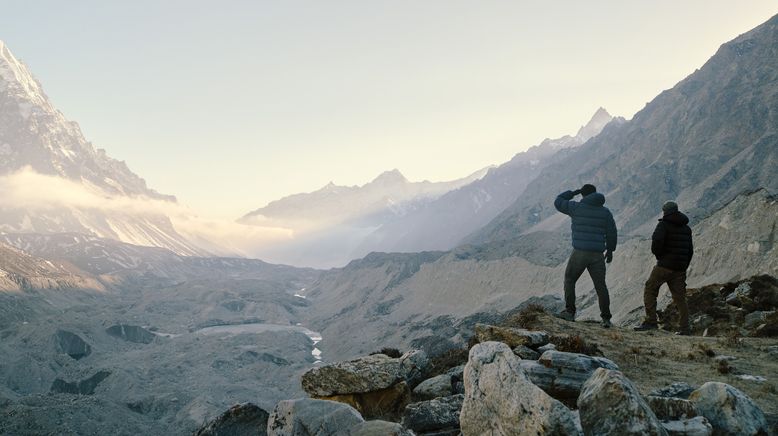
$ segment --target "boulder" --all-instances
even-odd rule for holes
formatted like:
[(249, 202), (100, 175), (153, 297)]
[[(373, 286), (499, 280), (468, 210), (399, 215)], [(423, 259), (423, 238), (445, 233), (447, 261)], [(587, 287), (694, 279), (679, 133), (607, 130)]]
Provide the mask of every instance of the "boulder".
[(376, 354), (348, 361), (334, 363), (317, 366), (306, 372), (302, 377), (302, 388), (310, 395), (316, 397), (373, 392), (386, 389), (404, 380), (404, 372), (400, 359), (392, 358), (382, 354)]
[(424, 379), (430, 364), (429, 358), (425, 352), (421, 350), (411, 350), (399, 357), (402, 376), (411, 388), (415, 387)]
[(385, 419), (395, 421), (400, 419), (405, 408), (409, 403), (411, 399), (411, 392), (406, 382), (403, 381), (388, 388), (366, 393), (337, 395), (332, 396), (316, 397), (318, 399), (335, 401), (347, 404), (356, 409), (365, 419)]
[(78, 335), (69, 331), (59, 330), (55, 333), (54, 338), (58, 351), (68, 355), (72, 358), (78, 360), (91, 354), (91, 347)]
[(522, 329), (505, 327), (501, 327), (479, 323), (475, 325), (475, 335), (479, 342), (495, 341), (504, 343), (513, 348), (520, 345), (524, 345), (535, 348), (547, 344), (549, 340), (549, 336), (547, 332), (541, 331), (533, 331)]
[(521, 361), (520, 365), (532, 382), (554, 398), (561, 399), (576, 399), (584, 383), (589, 379), (596, 369), (601, 368), (616, 370), (618, 366), (607, 358), (595, 357), (577, 353), (562, 352), (554, 350), (550, 350), (543, 353), (537, 361)]
[(346, 432), (346, 436), (414, 436), (414, 433), (406, 429), (400, 424), (392, 422), (377, 420), (373, 420), (360, 423), (352, 427)]
[(473, 347), (469, 353), (469, 359), (464, 372), (465, 395), (460, 418), (460, 425), (464, 435), (499, 434), (508, 436), (530, 434), (559, 435), (574, 435), (579, 434), (573, 414), (560, 402), (554, 399), (532, 383), (520, 367), (520, 361), (506, 344), (497, 342), (484, 342)]
[(659, 420), (640, 395), (637, 389), (620, 371), (602, 368), (598, 368), (583, 386), (577, 402), (580, 414), (582, 426), (585, 434), (600, 435), (668, 435)]
[(267, 435), (272, 436), (333, 436), (343, 434), (345, 429), (349, 429), (365, 421), (354, 408), (340, 402), (312, 399), (307, 399), (286, 400), (279, 402), (269, 416), (267, 428)]
[(268, 412), (251, 403), (245, 403), (234, 406), (202, 427), (194, 433), (194, 436), (267, 436), (267, 425), (269, 416)]
[(423, 380), (423, 374), (427, 369), (429, 361), (425, 353), (419, 350), (412, 350), (397, 358), (392, 358), (383, 354), (376, 354), (358, 358), (353, 360), (321, 365), (311, 369), (302, 375), (302, 387), (311, 397), (324, 397), (365, 393), (379, 391), (389, 388), (403, 381), (414, 387)]
[(520, 345), (512, 349), (515, 355), (524, 360), (536, 360), (540, 357), (540, 353), (524, 345)]
[(685, 382), (675, 382), (665, 387), (653, 390), (648, 394), (651, 396), (668, 397), (672, 397), (684, 399), (688, 399), (689, 395), (697, 388), (692, 386)]
[(151, 343), (156, 336), (152, 333), (144, 328), (139, 326), (120, 324), (114, 325), (106, 329), (106, 333), (112, 336), (129, 342), (147, 344)]
[(449, 430), (455, 430), (460, 427), (459, 420), (464, 398), (463, 394), (446, 397), (436, 398), (432, 400), (419, 402), (410, 404), (406, 407), (402, 420), (403, 426), (416, 432), (425, 432)]
[(645, 399), (650, 408), (659, 419), (664, 420), (681, 420), (696, 417), (698, 414), (696, 408), (693, 403), (687, 400), (679, 398), (654, 396), (649, 395)]
[(542, 354), (543, 352), (555, 350), (557, 349), (556, 345), (552, 343), (549, 343), (547, 344), (537, 348), (537, 351)]
[(695, 405), (700, 415), (708, 419), (713, 428), (713, 435), (737, 434), (742, 435), (748, 435), (767, 434), (768, 428), (765, 416), (761, 409), (746, 394), (727, 384), (718, 382), (707, 382), (689, 395), (689, 400)]
[(713, 428), (705, 417), (699, 416), (689, 419), (670, 421), (663, 422), (662, 425), (670, 436), (709, 436), (713, 434)]
[(444, 397), (452, 395), (452, 377), (446, 373), (438, 376), (428, 379), (419, 384), (413, 391), (415, 397), (420, 400), (428, 400), (439, 397)]

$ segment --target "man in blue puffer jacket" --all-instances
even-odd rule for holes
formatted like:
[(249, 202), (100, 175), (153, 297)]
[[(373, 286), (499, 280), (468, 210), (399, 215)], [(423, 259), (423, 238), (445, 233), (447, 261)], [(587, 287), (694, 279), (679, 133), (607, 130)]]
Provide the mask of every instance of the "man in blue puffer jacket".
[[(566, 191), (558, 195), (554, 203), (557, 210), (570, 216), (572, 220), (572, 240), (573, 250), (566, 267), (564, 282), (564, 289), (566, 308), (559, 316), (573, 322), (575, 315), (575, 284), (585, 270), (588, 270), (598, 296), (602, 327), (611, 328), (611, 314), (609, 308), (609, 294), (605, 280), (606, 270), (605, 262), (610, 263), (617, 244), (617, 230), (611, 211), (604, 207), (605, 199), (604, 195), (596, 192), (595, 186), (587, 184), (577, 191)], [(579, 193), (583, 196), (580, 202), (571, 200)]]

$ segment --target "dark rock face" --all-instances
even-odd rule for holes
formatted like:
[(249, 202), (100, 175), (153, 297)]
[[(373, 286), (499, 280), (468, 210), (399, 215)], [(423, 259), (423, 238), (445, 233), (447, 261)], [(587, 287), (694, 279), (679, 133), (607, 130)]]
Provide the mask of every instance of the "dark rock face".
[(267, 424), (269, 416), (268, 412), (251, 403), (247, 403), (234, 406), (216, 418), (194, 433), (195, 436), (267, 436)]
[(112, 372), (103, 370), (88, 378), (77, 382), (67, 382), (64, 380), (58, 378), (54, 380), (50, 390), (51, 392), (87, 395), (92, 395), (99, 384), (109, 376)]
[(84, 341), (81, 337), (74, 333), (63, 330), (59, 330), (55, 333), (54, 338), (59, 351), (68, 355), (74, 359), (78, 360), (91, 354), (91, 346)]
[(452, 396), (436, 398), (432, 400), (419, 402), (410, 404), (406, 407), (402, 420), (403, 426), (417, 432), (422, 432), (454, 430), (459, 429), (459, 417), (464, 399), (464, 395), (459, 394)]
[(106, 333), (114, 337), (122, 339), (129, 342), (147, 344), (151, 343), (156, 336), (152, 333), (144, 328), (139, 326), (120, 324), (117, 325), (114, 325), (106, 329)]

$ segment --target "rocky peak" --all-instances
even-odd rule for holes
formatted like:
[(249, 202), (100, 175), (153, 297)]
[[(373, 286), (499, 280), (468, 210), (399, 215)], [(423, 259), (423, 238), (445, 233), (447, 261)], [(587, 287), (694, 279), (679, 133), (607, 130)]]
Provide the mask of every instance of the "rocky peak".
[(580, 128), (575, 137), (583, 143), (600, 133), (602, 130), (613, 118), (605, 108), (599, 107), (588, 123)]
[(45, 106), (51, 109), (48, 99), (44, 93), (41, 86), (33, 76), (25, 64), (16, 58), (4, 42), (0, 39), (0, 92), (4, 92), (11, 96), (25, 100), (37, 105)]
[(392, 170), (383, 172), (370, 183), (373, 184), (390, 185), (399, 184), (404, 184), (409, 182), (397, 168)]

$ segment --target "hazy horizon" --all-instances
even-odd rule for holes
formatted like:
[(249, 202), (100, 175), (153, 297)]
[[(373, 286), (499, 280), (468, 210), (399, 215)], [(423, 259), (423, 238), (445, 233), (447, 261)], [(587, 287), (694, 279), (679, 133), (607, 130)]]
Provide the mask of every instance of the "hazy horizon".
[(84, 1), (76, 3), (8, 1), (0, 21), (0, 39), (29, 66), (54, 104), (71, 120), (79, 123), (88, 140), (124, 162), (156, 191), (177, 196), (181, 203), (208, 217), (234, 219), (273, 200), (295, 193), (315, 191), (331, 181), (339, 185), (361, 185), (396, 167), (411, 181), (458, 179), (486, 166), (499, 164), (546, 138), (574, 134), (600, 106), (628, 119), (664, 89), (668, 89), (701, 66), (725, 42), (769, 19), (778, 9), (771, 1), (736, 2), (732, 1), (635, 4), (608, 1), (552, 7), (508, 2), (399, 2), (371, 4), (347, 1), (330, 4), (313, 3), (233, 2), (226, 6), (199, 2), (136, 2), (125, 4)]

